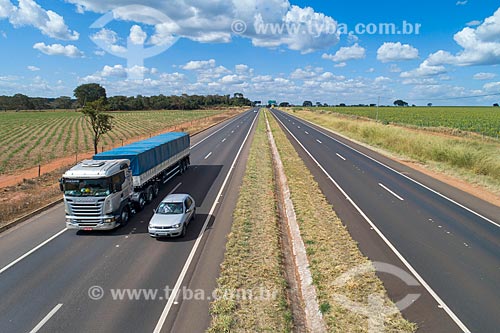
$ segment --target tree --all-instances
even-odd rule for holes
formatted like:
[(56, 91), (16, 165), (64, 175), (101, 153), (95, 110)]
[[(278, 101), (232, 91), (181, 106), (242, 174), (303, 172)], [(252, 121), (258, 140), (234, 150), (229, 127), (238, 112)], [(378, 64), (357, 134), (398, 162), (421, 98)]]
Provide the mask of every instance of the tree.
[(66, 96), (63, 96), (56, 98), (53, 103), (54, 107), (58, 109), (70, 109), (72, 106), (72, 102), (71, 97)]
[(92, 83), (88, 84), (84, 84), (77, 87), (74, 91), (74, 95), (77, 99), (81, 107), (85, 107), (88, 102), (94, 102), (102, 98), (106, 101), (106, 90), (100, 85), (96, 83)]
[(284, 107), (290, 107), (290, 103), (288, 102), (281, 102), (279, 105), (279, 107), (283, 108)]
[(395, 106), (399, 106), (403, 107), (408, 106), (408, 103), (402, 100), (396, 100), (395, 102), (394, 100), (394, 104)]
[(428, 107), (432, 107), (434, 105), (432, 103), (428, 103), (427, 105)]
[(494, 107), (499, 107), (499, 104), (498, 103), (494, 103), (493, 106)]
[(303, 107), (312, 107), (313, 105), (314, 104), (310, 101), (304, 101), (303, 103)]
[(92, 102), (87, 102), (82, 112), (86, 118), (93, 132), (93, 141), (95, 154), (99, 153), (98, 152), (98, 145), (102, 136), (103, 135), (112, 129), (112, 121), (113, 117), (111, 115), (103, 113), (106, 106), (104, 98), (101, 98), (97, 100)]

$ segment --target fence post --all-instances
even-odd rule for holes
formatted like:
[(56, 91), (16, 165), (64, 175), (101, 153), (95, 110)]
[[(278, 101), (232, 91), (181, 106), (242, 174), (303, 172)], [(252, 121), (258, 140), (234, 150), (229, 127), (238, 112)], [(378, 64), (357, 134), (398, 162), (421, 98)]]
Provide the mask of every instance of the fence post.
[(41, 164), (39, 164), (38, 167), (38, 177), (42, 176), (41, 175)]

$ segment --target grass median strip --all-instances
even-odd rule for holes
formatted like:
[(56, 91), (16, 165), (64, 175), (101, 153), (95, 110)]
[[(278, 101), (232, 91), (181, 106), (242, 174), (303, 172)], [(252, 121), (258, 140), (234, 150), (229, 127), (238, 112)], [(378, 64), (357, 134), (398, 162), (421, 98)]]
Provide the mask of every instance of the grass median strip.
[[(364, 267), (371, 262), (362, 255), (354, 241), (324, 196), (315, 180), (273, 117), (269, 117), (272, 130), (283, 164), (301, 233), (306, 249), (314, 284), (316, 288), (321, 311), (326, 322), (328, 331), (333, 332), (367, 332), (369, 328), (369, 321), (365, 315), (359, 314), (363, 311), (352, 311), (347, 308), (352, 308), (353, 302), (359, 305), (358, 309), (371, 307), (368, 300), (376, 296), (381, 297), (384, 309), (391, 308), (395, 310), (394, 306), (387, 296), (386, 292), (382, 284), (373, 271), (360, 273), (344, 283), (339, 283), (338, 278), (353, 269)], [(415, 325), (405, 320), (398, 311), (385, 317), (383, 313), (375, 313), (372, 308), (372, 315), (382, 317), (385, 332), (413, 332), (417, 329)], [(374, 318), (370, 315), (371, 326)], [(338, 301), (346, 298), (350, 301)]]
[(228, 238), (225, 257), (221, 267), (221, 274), (218, 280), (218, 299), (211, 304), (212, 322), (208, 332), (242, 332), (246, 331), (259, 332), (287, 332), (291, 330), (292, 320), (286, 296), (287, 285), (283, 273), (280, 237), (275, 200), (272, 158), (267, 138), (265, 121), (262, 114), (258, 123), (237, 205), (233, 215), (233, 226)]

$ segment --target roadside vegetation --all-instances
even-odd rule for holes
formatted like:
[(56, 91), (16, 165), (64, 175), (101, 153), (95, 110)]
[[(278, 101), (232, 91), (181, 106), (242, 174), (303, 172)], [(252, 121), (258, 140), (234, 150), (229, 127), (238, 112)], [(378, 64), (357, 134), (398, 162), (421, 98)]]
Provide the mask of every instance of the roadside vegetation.
[(500, 135), (500, 108), (496, 107), (378, 107), (321, 107), (313, 109), (307, 108), (293, 108), (297, 110), (322, 111), (347, 115), (363, 117), (381, 121), (383, 123), (387, 123), (407, 125), (424, 128), (431, 128), (452, 133), (456, 135), (465, 135), (470, 132), (499, 139)]
[[(300, 230), (306, 249), (314, 284), (317, 290), (318, 302), (329, 332), (368, 332), (368, 318), (348, 310), (341, 304), (335, 301), (335, 294), (345, 295), (349, 300), (368, 306), (368, 297), (374, 294), (379, 295), (383, 298), (385, 306), (392, 307), (392, 303), (388, 298), (382, 283), (373, 272), (358, 275), (341, 286), (337, 286), (335, 282), (338, 277), (354, 268), (367, 264), (369, 260), (362, 255), (356, 244), (322, 193), (317, 183), (274, 118), (269, 116), (270, 125), (282, 160)], [(416, 331), (416, 326), (402, 318), (401, 313), (397, 313), (386, 318), (384, 332), (412, 332)]]
[[(228, 238), (225, 257), (221, 267), (221, 274), (218, 280), (218, 295), (227, 295), (240, 294), (244, 290), (252, 290), (254, 299), (243, 299), (236, 297), (221, 297), (211, 304), (211, 313), (213, 317), (209, 332), (287, 332), (291, 331), (292, 320), (286, 297), (286, 283), (283, 273), (281, 251), (279, 236), (280, 231), (278, 223), (275, 203), (272, 159), (267, 137), (264, 117), (261, 115), (258, 123), (239, 197), (233, 217), (233, 226)], [(265, 291), (263, 299), (259, 299), (261, 295), (261, 290)]]
[[(300, 110), (293, 110), (293, 114), (299, 117), (330, 129), (360, 142), (382, 149), (403, 159), (410, 159), (431, 167), (431, 168), (462, 179), (470, 183), (485, 187), (496, 194), (500, 194), (500, 141), (493, 139), (484, 139), (480, 137), (462, 137), (444, 133), (438, 133), (430, 131), (407, 128), (400, 126), (386, 125), (382, 123), (347, 117), (320, 110), (310, 111)], [(496, 118), (500, 120), (500, 112)]]

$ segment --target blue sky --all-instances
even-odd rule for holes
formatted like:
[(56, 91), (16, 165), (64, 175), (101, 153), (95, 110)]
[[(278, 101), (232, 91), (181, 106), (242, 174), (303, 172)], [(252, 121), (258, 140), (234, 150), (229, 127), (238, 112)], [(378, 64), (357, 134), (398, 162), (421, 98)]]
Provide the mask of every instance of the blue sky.
[(22, 94), (46, 97), (71, 96), (74, 88), (83, 83), (96, 82), (102, 84), (110, 95), (230, 94), (241, 92), (253, 100), (276, 100), (299, 104), (305, 100), (333, 104), (377, 103), (379, 95), (383, 104), (391, 104), (396, 99), (403, 99), (411, 104), (424, 105), (430, 102), (436, 105), (491, 105), (500, 100), (500, 10), (498, 1), (487, 0), (399, 1), (367, 1), (362, 4), (356, 1), (212, 0), (145, 0), (138, 2), (131, 0), (0, 0), (0, 95)]

